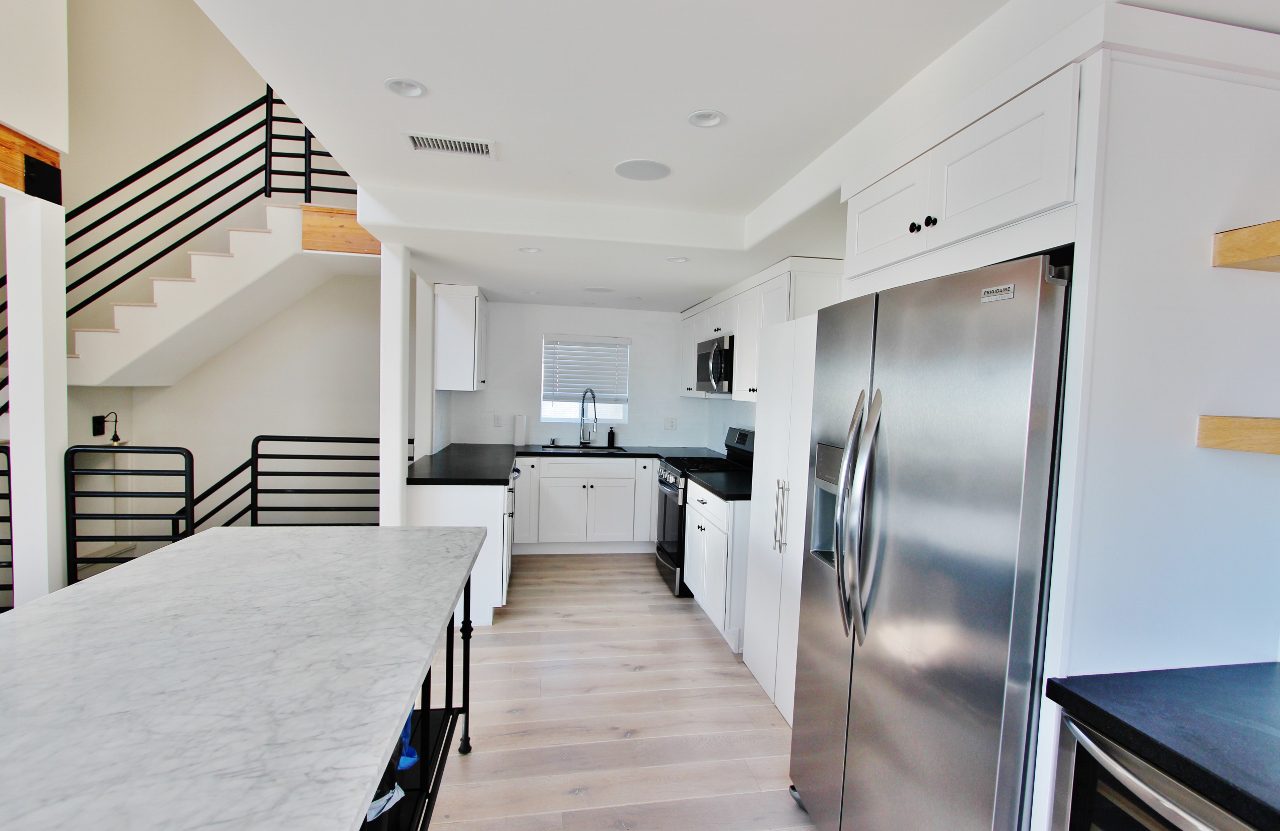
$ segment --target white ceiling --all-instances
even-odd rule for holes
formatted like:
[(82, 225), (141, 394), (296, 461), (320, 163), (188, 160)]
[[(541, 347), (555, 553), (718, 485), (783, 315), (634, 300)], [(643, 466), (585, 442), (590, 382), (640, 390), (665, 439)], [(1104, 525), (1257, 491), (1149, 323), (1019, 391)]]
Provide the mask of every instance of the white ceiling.
[[(555, 289), (584, 281), (617, 289), (610, 297), (646, 297), (673, 309), (697, 291), (721, 289), (776, 250), (777, 238), (805, 239), (808, 250), (782, 250), (782, 254), (838, 256), (844, 240), (833, 210), (804, 213), (795, 227), (747, 250), (740, 227), (747, 214), (930, 62), (1002, 4), (1003, 0), (656, 0), (644, 4), (589, 0), (427, 2), (402, 0), (354, 3), (331, 0), (196, 0), (231, 41), (319, 135), (372, 200), (401, 205), (369, 225), (383, 240), (409, 243), (422, 260), (451, 269), (502, 296), (519, 297), (518, 285)], [(496, 160), (411, 151), (409, 131), (492, 141), (499, 146)], [(654, 182), (627, 181), (612, 173), (616, 162), (637, 157), (655, 158), (673, 168), (670, 178)], [(388, 77), (413, 77), (429, 89), (421, 99), (401, 99), (382, 89)], [(703, 250), (682, 276), (663, 268), (675, 242)], [(699, 107), (722, 110), (727, 122), (713, 130), (691, 127), (685, 118)], [(510, 261), (518, 241), (546, 248), (548, 256)], [(603, 230), (592, 215), (575, 227), (572, 210), (542, 210), (543, 203), (615, 219)], [(645, 264), (647, 254), (662, 255), (655, 270)], [(537, 239), (564, 243), (556, 253)], [(436, 210), (417, 209), (414, 193)], [(602, 296), (578, 296), (576, 302), (601, 302)], [(655, 214), (664, 210), (677, 220), (664, 222)]]

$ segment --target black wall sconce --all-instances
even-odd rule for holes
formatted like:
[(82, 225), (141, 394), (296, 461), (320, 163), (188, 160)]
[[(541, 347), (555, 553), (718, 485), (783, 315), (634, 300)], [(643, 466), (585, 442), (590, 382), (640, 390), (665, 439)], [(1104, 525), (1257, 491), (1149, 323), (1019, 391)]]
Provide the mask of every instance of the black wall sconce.
[(111, 438), (111, 444), (116, 446), (120, 445), (122, 441), (118, 431), (118, 414), (113, 411), (103, 415), (95, 415), (91, 417), (92, 436), (99, 436), (105, 435), (106, 424), (108, 420), (112, 423), (113, 431)]

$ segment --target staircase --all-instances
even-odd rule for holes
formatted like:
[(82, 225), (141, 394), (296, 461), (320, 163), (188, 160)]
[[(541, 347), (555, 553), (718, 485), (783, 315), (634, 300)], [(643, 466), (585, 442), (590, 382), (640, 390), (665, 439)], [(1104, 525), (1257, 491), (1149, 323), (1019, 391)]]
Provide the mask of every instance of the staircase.
[(378, 263), (375, 256), (305, 250), (303, 244), (304, 207), (286, 207), (266, 206), (266, 229), (230, 229), (229, 253), (190, 253), (190, 276), (181, 278), (151, 278), (151, 301), (112, 302), (113, 324), (110, 328), (72, 328), (73, 353), (68, 360), (68, 384), (74, 386), (165, 386), (170, 385), (328, 280), (341, 275), (377, 275)]
[[(376, 274), (377, 242), (355, 224), (351, 208), (316, 209), (313, 199), (352, 204), (355, 192), (346, 173), (306, 127), (268, 87), (265, 94), (67, 213), (68, 372), (70, 385), (167, 386), (333, 276)], [(8, 435), (7, 302), (0, 298), (0, 439)], [(306, 242), (309, 217), (332, 224), (336, 212), (340, 230), (359, 239), (328, 247)]]

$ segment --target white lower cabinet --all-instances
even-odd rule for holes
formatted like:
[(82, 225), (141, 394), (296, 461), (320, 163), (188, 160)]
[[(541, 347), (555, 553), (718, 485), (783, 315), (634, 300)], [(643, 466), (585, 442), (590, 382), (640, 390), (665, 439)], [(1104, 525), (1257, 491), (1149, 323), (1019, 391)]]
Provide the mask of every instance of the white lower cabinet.
[(601, 479), (588, 481), (586, 520), (586, 540), (592, 542), (615, 541), (632, 541), (634, 536), (635, 493), (636, 479)]
[(583, 542), (587, 541), (588, 480), (575, 478), (541, 478), (539, 482), (538, 542)]
[(538, 543), (539, 511), (539, 461), (537, 457), (517, 457), (515, 464), (521, 475), (514, 483), (514, 543)]
[(723, 636), (735, 653), (741, 652), (746, 580), (746, 551), (750, 503), (743, 501), (725, 502), (691, 481), (687, 489), (684, 581), (700, 606)]
[(763, 392), (757, 407), (750, 532), (747, 554), (743, 660), (790, 723), (794, 698), (801, 580), (805, 543), (804, 538), (813, 383), (816, 355), (816, 316), (812, 316), (769, 327), (762, 336), (760, 373)]
[(488, 625), (492, 623), (494, 609), (504, 605), (510, 572), (510, 499), (509, 485), (409, 485), (406, 490), (406, 525), (419, 527), (442, 526), (469, 526), (486, 528), (487, 534), (471, 574), (472, 621), (477, 625)]
[(516, 461), (523, 475), (516, 483), (516, 542), (527, 543), (649, 542), (656, 538), (656, 459), (521, 457)]

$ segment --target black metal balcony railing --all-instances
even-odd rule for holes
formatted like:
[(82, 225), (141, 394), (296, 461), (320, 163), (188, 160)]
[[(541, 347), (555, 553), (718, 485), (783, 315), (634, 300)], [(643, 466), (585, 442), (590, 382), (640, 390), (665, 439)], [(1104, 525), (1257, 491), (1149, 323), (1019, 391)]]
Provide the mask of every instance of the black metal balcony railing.
[[(249, 458), (197, 495), (194, 491), (194, 462), (188, 449), (176, 447), (112, 446), (74, 446), (65, 455), (68, 575), (70, 583), (82, 578), (86, 569), (126, 562), (146, 552), (137, 545), (171, 543), (205, 527), (247, 524), (255, 526), (347, 525), (372, 526), (377, 524), (378, 438), (265, 435), (254, 438)], [(161, 461), (135, 468), (123, 459), (142, 456)], [(182, 479), (182, 489), (170, 485), (176, 477)]]
[(13, 606), (14, 582), (12, 544), (12, 520), (10, 462), (10, 448), (8, 444), (0, 444), (0, 461), (3, 465), (3, 469), (0, 473), (0, 487), (4, 488), (0, 496), (0, 560), (0, 612), (11, 610)]

